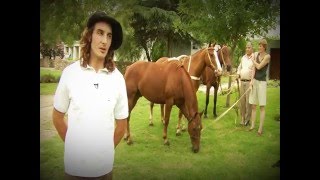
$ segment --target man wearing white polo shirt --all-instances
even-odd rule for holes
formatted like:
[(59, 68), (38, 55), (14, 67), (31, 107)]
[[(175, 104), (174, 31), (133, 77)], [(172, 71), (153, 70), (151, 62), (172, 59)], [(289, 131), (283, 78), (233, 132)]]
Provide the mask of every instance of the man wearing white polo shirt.
[(240, 97), (243, 97), (240, 101), (241, 122), (240, 124), (242, 125), (246, 125), (250, 122), (251, 114), (251, 106), (249, 103), (249, 94), (250, 82), (253, 77), (252, 78), (253, 75), (254, 65), (251, 59), (254, 59), (255, 54), (253, 52), (253, 48), (251, 42), (246, 43), (246, 54), (242, 57), (239, 65), (237, 71), (238, 77), (240, 80)]
[[(125, 82), (123, 76), (115, 66), (113, 59), (114, 55), (114, 51), (120, 47), (122, 43), (122, 28), (119, 22), (113, 18), (108, 16), (103, 12), (99, 11), (92, 14), (89, 19), (80, 41), (81, 47), (81, 60), (70, 65), (64, 69), (54, 97), (53, 123), (63, 141), (65, 142), (64, 151), (65, 179), (102, 179), (112, 179), (112, 170), (113, 168), (115, 148), (123, 136), (127, 125), (128, 109), (128, 103)], [(68, 121), (63, 120), (66, 112), (68, 115)]]

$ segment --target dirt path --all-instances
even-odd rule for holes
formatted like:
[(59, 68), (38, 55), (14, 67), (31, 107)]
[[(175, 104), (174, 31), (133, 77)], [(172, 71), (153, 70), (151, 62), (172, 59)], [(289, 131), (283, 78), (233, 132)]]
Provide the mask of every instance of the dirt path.
[(57, 135), (57, 133), (53, 125), (52, 120), (52, 116), (51, 118), (53, 107), (53, 95), (40, 95), (40, 141), (46, 140), (47, 139), (55, 135)]

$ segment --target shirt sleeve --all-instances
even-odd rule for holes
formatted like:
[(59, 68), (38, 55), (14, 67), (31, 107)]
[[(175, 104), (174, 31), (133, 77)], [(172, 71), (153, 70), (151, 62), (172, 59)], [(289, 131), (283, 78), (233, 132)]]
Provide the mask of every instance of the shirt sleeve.
[(67, 112), (70, 102), (69, 95), (69, 91), (67, 85), (67, 79), (68, 73), (64, 70), (62, 73), (61, 77), (56, 90), (54, 97), (54, 102), (53, 104), (55, 109), (60, 112), (65, 113)]
[(242, 66), (242, 62), (243, 56), (240, 60), (239, 66), (238, 66), (237, 70), (237, 74), (240, 75), (240, 73)]
[(119, 82), (119, 94), (115, 107), (114, 111), (115, 119), (123, 119), (127, 118), (129, 114), (128, 105), (128, 101), (126, 87), (125, 81), (122, 75), (123, 74), (121, 74)]

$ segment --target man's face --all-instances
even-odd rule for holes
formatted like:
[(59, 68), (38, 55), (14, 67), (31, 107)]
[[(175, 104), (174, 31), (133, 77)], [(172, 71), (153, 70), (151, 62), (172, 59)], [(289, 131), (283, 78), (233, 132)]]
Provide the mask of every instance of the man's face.
[(104, 22), (98, 22), (94, 25), (94, 29), (92, 34), (91, 47), (91, 52), (90, 50), (91, 56), (94, 56), (99, 59), (104, 59), (106, 56), (110, 47), (112, 40), (112, 29), (110, 25)]
[(252, 53), (252, 49), (253, 51), (252, 46), (246, 46), (246, 53), (247, 55), (251, 55)]

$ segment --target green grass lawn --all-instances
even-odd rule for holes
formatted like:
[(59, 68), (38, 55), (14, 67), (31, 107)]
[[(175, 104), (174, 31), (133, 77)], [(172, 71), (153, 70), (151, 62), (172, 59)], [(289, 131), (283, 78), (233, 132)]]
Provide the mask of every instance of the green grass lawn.
[(54, 94), (57, 87), (58, 83), (40, 83), (40, 95), (52, 95)]
[[(257, 129), (259, 124), (259, 120), (256, 121), (256, 127), (255, 131), (248, 132), (249, 127), (242, 127), (238, 125), (240, 121), (240, 117), (237, 118), (234, 108), (220, 120), (215, 122), (212, 115), (213, 97), (210, 95), (210, 103), (208, 109), (208, 119), (203, 119), (202, 123), (204, 128), (202, 132), (200, 150), (198, 154), (191, 151), (191, 143), (188, 132), (183, 132), (182, 136), (176, 136), (175, 131), (178, 115), (178, 108), (174, 107), (171, 114), (171, 118), (168, 129), (168, 137), (170, 142), (170, 146), (164, 146), (162, 137), (163, 127), (160, 121), (160, 106), (155, 104), (154, 111), (154, 127), (148, 126), (149, 110), (149, 103), (145, 98), (140, 98), (136, 106), (133, 110), (130, 123), (131, 127), (131, 135), (135, 144), (129, 146), (123, 140), (116, 149), (113, 176), (113, 180), (150, 179), (188, 179), (192, 180), (213, 179), (280, 179), (280, 168), (276, 168), (270, 167), (280, 159), (280, 122), (274, 119), (280, 115), (280, 87), (268, 87), (267, 92), (267, 96), (266, 117), (264, 127), (264, 133), (261, 137), (257, 136)], [(54, 180), (59, 180), (63, 179), (64, 170), (63, 157), (63, 152), (64, 146), (62, 141), (57, 135), (49, 139), (40, 142), (40, 175), (41, 179)], [(218, 116), (228, 109), (225, 105), (226, 95), (218, 95), (217, 110)], [(201, 92), (197, 92), (199, 111), (203, 110), (205, 106), (205, 94)], [(233, 93), (231, 99), (231, 106), (236, 100), (237, 94)], [(55, 85), (47, 85), (53, 89)]]
[(40, 77), (47, 74), (51, 74), (56, 78), (60, 76), (61, 76), (62, 71), (53, 69), (51, 68), (44, 68), (40, 67)]

